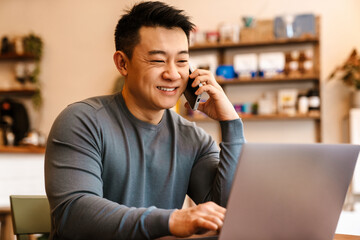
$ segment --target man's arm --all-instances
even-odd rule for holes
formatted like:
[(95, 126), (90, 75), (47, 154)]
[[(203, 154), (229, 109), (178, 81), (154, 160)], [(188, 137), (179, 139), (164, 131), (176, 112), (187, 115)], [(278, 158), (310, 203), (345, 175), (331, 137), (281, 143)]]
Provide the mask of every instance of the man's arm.
[(168, 227), (169, 216), (173, 210), (158, 209), (154, 207), (144, 208), (133, 208), (116, 203), (103, 198), (102, 169), (103, 171), (101, 133), (94, 111), (90, 106), (81, 103), (70, 106), (57, 118), (49, 135), (45, 163), (45, 174), (46, 190), (51, 207), (53, 226), (52, 235), (56, 234), (57, 239), (149, 239), (170, 234)]
[[(197, 69), (189, 76), (194, 79), (193, 86), (199, 85), (201, 82), (203, 86), (198, 89), (196, 94), (201, 94), (206, 91), (210, 98), (206, 102), (199, 105), (199, 110), (205, 113), (210, 117), (220, 122), (222, 141), (220, 145), (221, 150), (219, 156), (215, 156), (211, 150), (206, 150), (194, 165), (190, 181), (189, 194), (196, 203), (209, 201), (213, 201), (221, 206), (226, 207), (229, 194), (242, 146), (245, 141), (242, 121), (239, 117), (232, 104), (210, 71)], [(187, 103), (185, 107), (189, 107)]]
[[(173, 212), (170, 217), (169, 226), (171, 234), (183, 237), (188, 236), (204, 229), (211, 230), (221, 230), (226, 210), (224, 207), (226, 206), (237, 164), (243, 143), (245, 142), (243, 135), (242, 124), (240, 119), (229, 121), (221, 122), (223, 141), (220, 145), (221, 149), (219, 162), (219, 152), (216, 157), (211, 147), (208, 153), (200, 157), (194, 165), (190, 178), (188, 194), (198, 205), (189, 209), (184, 209)], [(190, 233), (185, 236), (179, 233)]]
[[(204, 85), (199, 88), (196, 94), (207, 92), (210, 97), (205, 103), (201, 103), (198, 109), (206, 114), (210, 117), (220, 122), (222, 137), (220, 156), (214, 153), (212, 146), (197, 160), (193, 167), (190, 181), (188, 195), (197, 203), (206, 202), (206, 208), (202, 204), (192, 208), (173, 212), (170, 218), (170, 230), (175, 236), (178, 231), (188, 232), (192, 234), (203, 228), (210, 230), (220, 230), (224, 221), (225, 207), (227, 204), (229, 194), (242, 146), (245, 141), (242, 122), (231, 103), (218, 83), (209, 71), (198, 69), (192, 73), (190, 77), (195, 79), (193, 83), (193, 87), (197, 86), (200, 82)], [(200, 227), (198, 223), (204, 223)], [(189, 108), (188, 102), (185, 107)], [(214, 201), (214, 203), (206, 201)]]

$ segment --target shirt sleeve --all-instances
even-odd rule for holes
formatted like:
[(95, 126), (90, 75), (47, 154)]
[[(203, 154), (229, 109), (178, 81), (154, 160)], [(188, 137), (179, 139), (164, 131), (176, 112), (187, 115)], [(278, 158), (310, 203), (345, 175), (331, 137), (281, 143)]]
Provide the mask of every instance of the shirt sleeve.
[(220, 154), (213, 140), (205, 134), (202, 137), (202, 142), (203, 144), (198, 159), (196, 160), (192, 169), (189, 186), (188, 194), (197, 204), (209, 201), (213, 201), (221, 206), (226, 207), (237, 165), (241, 150), (245, 140), (243, 128), (243, 124), (241, 118), (229, 121), (224, 121), (220, 122), (222, 141), (220, 144)]
[(62, 112), (56, 120), (49, 135), (45, 159), (45, 182), (47, 195), (50, 203), (52, 224), (51, 239), (149, 239), (169, 235), (168, 222), (169, 217), (173, 210), (159, 209), (155, 207), (143, 208), (135, 208), (122, 205), (103, 198), (102, 165), (102, 138), (96, 118), (95, 109), (84, 103), (72, 104)]

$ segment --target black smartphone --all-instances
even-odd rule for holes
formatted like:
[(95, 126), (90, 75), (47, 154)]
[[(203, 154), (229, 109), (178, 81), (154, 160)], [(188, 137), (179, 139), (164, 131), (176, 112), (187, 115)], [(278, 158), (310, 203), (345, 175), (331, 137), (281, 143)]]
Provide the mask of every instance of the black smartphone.
[[(191, 86), (194, 80), (189, 77), (186, 89), (185, 90), (184, 95), (190, 106), (193, 111), (197, 110), (199, 103), (201, 99), (201, 93), (200, 95), (196, 95), (195, 92), (202, 86), (201, 82), (198, 86), (194, 87)], [(189, 76), (193, 71), (193, 69), (190, 64), (189, 67)]]

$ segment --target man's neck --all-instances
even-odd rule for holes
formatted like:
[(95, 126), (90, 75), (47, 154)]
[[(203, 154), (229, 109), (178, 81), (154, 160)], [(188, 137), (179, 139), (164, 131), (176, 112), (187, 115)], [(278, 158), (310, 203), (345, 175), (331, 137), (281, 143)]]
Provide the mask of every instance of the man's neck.
[(131, 96), (125, 91), (123, 91), (122, 94), (125, 103), (128, 109), (131, 113), (133, 115), (138, 119), (144, 122), (151, 123), (149, 124), (157, 125), (161, 120), (163, 116), (164, 112), (164, 110), (151, 110), (145, 109), (141, 107), (134, 101), (130, 100)]

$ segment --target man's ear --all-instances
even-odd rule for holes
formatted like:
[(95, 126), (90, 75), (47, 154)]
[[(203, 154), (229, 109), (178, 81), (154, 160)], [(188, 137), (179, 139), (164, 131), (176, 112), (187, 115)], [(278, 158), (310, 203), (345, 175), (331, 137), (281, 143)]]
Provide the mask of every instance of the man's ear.
[(118, 70), (123, 76), (127, 76), (128, 72), (128, 68), (129, 60), (125, 53), (121, 51), (116, 51), (113, 56), (114, 62)]

